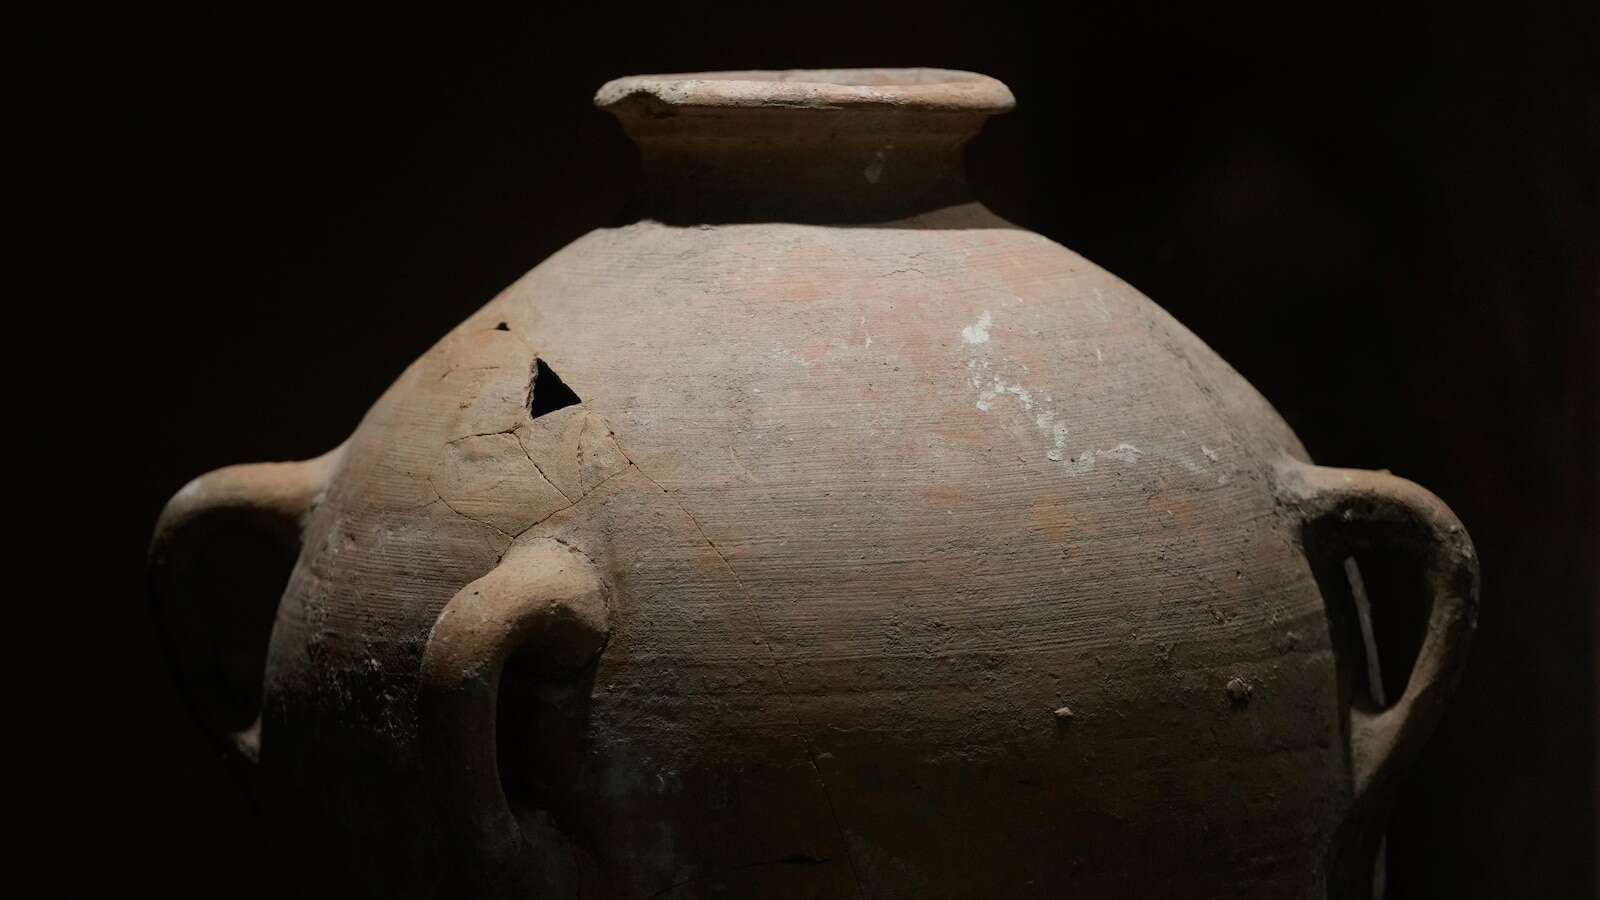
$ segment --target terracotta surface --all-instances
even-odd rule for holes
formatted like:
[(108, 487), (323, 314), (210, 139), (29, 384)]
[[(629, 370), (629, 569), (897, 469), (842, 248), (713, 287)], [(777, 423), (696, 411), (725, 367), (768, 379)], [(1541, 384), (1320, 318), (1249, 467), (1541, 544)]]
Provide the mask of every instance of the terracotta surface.
[[(395, 896), (771, 897), (1360, 896), (1370, 884), (1370, 853), (1396, 780), (1437, 719), (1464, 658), (1476, 596), (1477, 565), (1468, 536), (1437, 497), (1388, 473), (1317, 468), (1269, 404), (1204, 344), (1136, 290), (1056, 243), (1003, 222), (969, 198), (960, 145), (1012, 98), (995, 80), (936, 69), (652, 76), (609, 83), (597, 96), (642, 147), (637, 223), (590, 233), (544, 262), (443, 339), (396, 380), (342, 448), (309, 463), (233, 467), (197, 479), (170, 503), (151, 548), (159, 617), (170, 626), (206, 603), (187, 574), (207, 541), (281, 538), (299, 551), (271, 631), (261, 684), (230, 704), (197, 691), (198, 711), (234, 746), (296, 862), (348, 874), (346, 889)], [(1362, 711), (1360, 641), (1343, 558), (1369, 543), (1410, 548), (1427, 577), (1430, 627), (1406, 690), (1387, 712)], [(179, 671), (219, 669), (197, 650)]]

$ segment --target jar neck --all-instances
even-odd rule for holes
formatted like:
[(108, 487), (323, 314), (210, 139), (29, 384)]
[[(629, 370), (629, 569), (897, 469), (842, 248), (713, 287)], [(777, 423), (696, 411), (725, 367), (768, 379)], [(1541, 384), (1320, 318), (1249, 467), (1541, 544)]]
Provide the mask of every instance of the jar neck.
[(677, 223), (749, 221), (846, 222), (888, 221), (970, 201), (972, 196), (965, 174), (964, 145), (981, 127), (982, 117), (896, 111), (869, 115), (854, 111), (760, 109), (713, 115), (676, 115), (660, 118), (623, 117), (623, 125), (640, 150), (641, 167), (632, 210), (639, 216)]

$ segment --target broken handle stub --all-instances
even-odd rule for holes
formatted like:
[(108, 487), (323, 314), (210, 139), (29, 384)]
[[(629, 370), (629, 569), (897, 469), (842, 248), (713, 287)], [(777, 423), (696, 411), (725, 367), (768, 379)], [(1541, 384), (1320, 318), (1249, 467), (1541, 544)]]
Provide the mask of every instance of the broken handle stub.
[[(195, 686), (192, 674), (217, 665), (219, 661), (195, 658), (202, 652), (176, 639), (177, 617), (216, 613), (204, 607), (231, 602), (235, 598), (203, 596), (195, 566), (215, 541), (268, 543), (297, 556), (306, 519), (322, 497), (343, 456), (344, 445), (326, 454), (306, 461), (231, 465), (192, 479), (169, 500), (158, 519), (148, 553), (148, 569), (152, 610), (166, 653), (192, 711), (237, 762), (254, 763), (259, 755), (259, 709), (250, 725), (238, 729), (225, 724), (238, 717), (221, 708), (215, 698)], [(269, 635), (253, 634), (248, 637), (264, 648)], [(243, 611), (227, 610), (223, 616), (241, 616)]]
[(474, 866), (471, 875), (486, 894), (513, 895), (533, 889), (536, 874), (526, 868), (523, 835), (500, 778), (496, 734), (498, 692), (503, 668), (512, 655), (529, 659), (550, 673), (573, 672), (593, 662), (604, 648), (609, 632), (608, 592), (590, 558), (570, 546), (547, 538), (514, 545), (494, 570), (461, 589), (446, 606), (431, 630), (422, 663), (419, 702), (419, 732), (426, 778), (444, 829)]
[(1374, 712), (1351, 708), (1351, 751), (1355, 803), (1366, 808), (1392, 793), (1397, 775), (1409, 765), (1433, 731), (1464, 668), (1477, 616), (1480, 565), (1470, 538), (1458, 518), (1438, 497), (1411, 481), (1380, 471), (1331, 468), (1291, 461), (1278, 467), (1277, 488), (1321, 549), (1344, 555), (1373, 546), (1407, 551), (1421, 563), (1428, 612), (1425, 632), (1404, 693), (1389, 708)]

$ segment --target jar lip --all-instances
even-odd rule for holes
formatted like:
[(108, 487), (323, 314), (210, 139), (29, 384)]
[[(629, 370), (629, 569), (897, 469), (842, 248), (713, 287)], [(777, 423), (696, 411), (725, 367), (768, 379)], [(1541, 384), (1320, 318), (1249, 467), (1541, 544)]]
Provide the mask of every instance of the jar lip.
[(627, 107), (636, 105), (670, 114), (698, 109), (795, 109), (960, 112), (988, 115), (1004, 113), (1016, 104), (1010, 89), (997, 79), (973, 72), (932, 68), (866, 68), (858, 69), (755, 70), (644, 75), (625, 77), (608, 82), (595, 94), (594, 105), (620, 115)]

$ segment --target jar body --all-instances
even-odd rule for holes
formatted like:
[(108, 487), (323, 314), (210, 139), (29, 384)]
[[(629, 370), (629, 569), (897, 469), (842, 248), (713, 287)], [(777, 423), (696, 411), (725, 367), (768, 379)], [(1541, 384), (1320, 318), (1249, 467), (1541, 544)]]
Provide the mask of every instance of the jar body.
[[(417, 675), (430, 632), (450, 599), (522, 543), (553, 540), (587, 555), (609, 587), (610, 638), (592, 665), (551, 678), (533, 658), (508, 662), (498, 701), (499, 776), (523, 830), (523, 852), (546, 885), (590, 895), (803, 897), (1321, 896), (1333, 840), (1352, 796), (1345, 696), (1323, 600), (1294, 520), (1273, 496), (1272, 467), (1305, 452), (1265, 400), (1200, 341), (1140, 293), (1070, 251), (969, 204), (868, 227), (757, 223), (678, 227), (648, 221), (586, 235), (509, 288), (412, 365), (363, 420), (314, 512), (271, 639), (260, 760), (277, 804), (367, 884), (414, 893), (441, 892), (460, 860), (423, 799), (432, 772), (418, 753)], [(551, 410), (552, 372), (572, 393)]]

